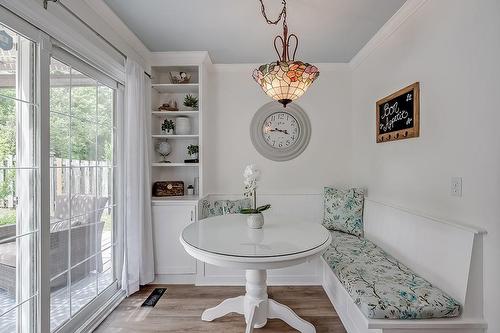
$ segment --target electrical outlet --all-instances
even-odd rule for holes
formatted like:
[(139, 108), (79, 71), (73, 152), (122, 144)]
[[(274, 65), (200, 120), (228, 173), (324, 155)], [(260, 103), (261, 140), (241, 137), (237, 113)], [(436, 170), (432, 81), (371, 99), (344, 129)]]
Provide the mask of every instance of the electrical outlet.
[(452, 177), (451, 180), (451, 195), (457, 197), (462, 197), (462, 178), (460, 177)]

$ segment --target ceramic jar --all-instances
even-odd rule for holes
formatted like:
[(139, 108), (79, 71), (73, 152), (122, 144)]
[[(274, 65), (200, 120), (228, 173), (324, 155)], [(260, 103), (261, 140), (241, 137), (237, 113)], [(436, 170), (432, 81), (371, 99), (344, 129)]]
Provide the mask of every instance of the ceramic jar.
[(177, 117), (176, 120), (176, 135), (187, 135), (191, 134), (191, 125), (190, 118), (186, 117)]

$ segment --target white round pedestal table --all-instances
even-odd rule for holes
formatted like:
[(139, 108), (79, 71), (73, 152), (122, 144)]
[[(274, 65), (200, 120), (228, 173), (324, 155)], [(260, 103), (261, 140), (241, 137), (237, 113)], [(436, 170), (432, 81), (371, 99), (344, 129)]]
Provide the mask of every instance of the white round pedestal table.
[(331, 241), (331, 235), (322, 225), (314, 223), (296, 223), (284, 220), (271, 219), (267, 218), (262, 229), (252, 229), (248, 228), (245, 215), (235, 214), (214, 217), (190, 224), (182, 232), (180, 240), (186, 251), (195, 258), (201, 261), (218, 266), (236, 268), (246, 270), (246, 295), (225, 300), (216, 307), (205, 310), (202, 315), (202, 320), (211, 321), (232, 312), (243, 314), (247, 323), (246, 332), (252, 332), (254, 328), (260, 328), (266, 325), (268, 318), (279, 318), (302, 333), (314, 333), (315, 329), (313, 325), (301, 318), (287, 306), (268, 298), (267, 289), (267, 270), (281, 268), (299, 264), (310, 260), (314, 257), (319, 255), (327, 248)]

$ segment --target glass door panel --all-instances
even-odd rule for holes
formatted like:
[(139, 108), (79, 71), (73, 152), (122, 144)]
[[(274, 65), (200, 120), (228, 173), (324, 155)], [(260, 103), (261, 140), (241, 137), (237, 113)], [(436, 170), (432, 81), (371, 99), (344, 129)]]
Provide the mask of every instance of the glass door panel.
[(38, 270), (39, 218), (37, 200), (37, 187), (39, 175), (37, 151), (38, 140), (37, 119), (40, 110), (36, 100), (36, 56), (37, 44), (0, 23), (0, 33), (2, 40), (0, 47), (0, 332), (34, 332), (37, 316), (36, 308), (38, 293)]
[[(3, 19), (23, 33), (18, 32), (0, 23), (0, 332), (35, 333), (40, 323), (45, 333), (48, 317), (45, 300), (40, 299), (39, 283), (43, 291), (50, 287), (50, 327), (52, 331), (71, 321), (82, 320), (86, 313), (79, 311), (93, 301), (103, 297), (102, 293), (118, 286), (115, 271), (115, 213), (114, 187), (116, 171), (115, 152), (115, 100), (117, 93), (112, 80), (74, 57), (70, 60), (64, 54), (51, 59), (49, 85), (44, 81), (39, 85), (38, 68), (43, 72), (46, 68), (41, 68), (48, 56), (48, 50), (25, 35), (41, 40), (48, 37), (25, 22), (11, 16), (0, 7)], [(46, 89), (50, 92), (49, 119), (43, 118), (38, 98)], [(50, 221), (42, 220), (42, 201), (50, 206)], [(40, 162), (50, 167), (48, 177), (41, 180)], [(49, 239), (41, 239), (40, 230), (42, 226), (50, 228)], [(39, 123), (49, 120), (49, 133), (39, 131)], [(49, 271), (50, 281), (40, 281), (40, 271)], [(38, 253), (41, 244), (49, 244), (49, 253)], [(39, 151), (48, 151), (51, 156), (40, 159)], [(48, 267), (40, 267), (39, 262), (48, 258)], [(50, 186), (45, 190), (47, 178)], [(54, 45), (53, 54), (58, 54)]]
[(51, 290), (51, 330), (56, 329), (75, 316), (86, 305), (95, 299), (116, 280), (113, 268), (114, 242), (113, 228), (114, 138), (115, 129), (114, 122), (115, 90), (101, 83), (96, 79), (75, 68), (72, 61), (51, 58), (50, 114), (51, 200), (51, 238), (57, 236), (60, 241), (56, 255), (51, 254), (49, 261), (57, 273), (52, 277)]

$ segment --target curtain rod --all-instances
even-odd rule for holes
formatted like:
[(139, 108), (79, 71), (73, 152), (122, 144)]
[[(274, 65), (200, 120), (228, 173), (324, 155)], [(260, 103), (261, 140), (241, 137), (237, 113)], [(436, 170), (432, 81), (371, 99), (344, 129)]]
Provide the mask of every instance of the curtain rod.
[(89, 29), (107, 44), (111, 47), (122, 56), (127, 59), (127, 56), (119, 49), (115, 46), (102, 35), (92, 27), (83, 20), (75, 13), (65, 5), (59, 0), (44, 0), (43, 5), (46, 10), (48, 6), (48, 2), (51, 2), (56, 3)]
[[(69, 13), (85, 26), (89, 29), (107, 44), (111, 47), (122, 56), (126, 59), (127, 59), (127, 57), (124, 53), (97, 31), (83, 20), (75, 13), (61, 2), (60, 0), (44, 0), (43, 3), (44, 9), (48, 10), (47, 9), (48, 5), (48, 2), (51, 2), (56, 3)], [(144, 72), (151, 80), (151, 74), (150, 74), (145, 71)]]
[[(43, 8), (47, 9), (47, 8), (49, 1), (55, 3), (56, 3), (73, 16), (85, 26), (89, 29), (100, 38), (107, 44), (110, 46), (123, 57), (127, 60), (127, 55), (121, 51), (102, 35), (93, 28), (83, 20), (70, 9), (63, 4), (60, 0), (43, 0)], [(144, 75), (145, 73), (151, 80), (151, 74), (147, 73), (149, 72), (144, 71)]]

